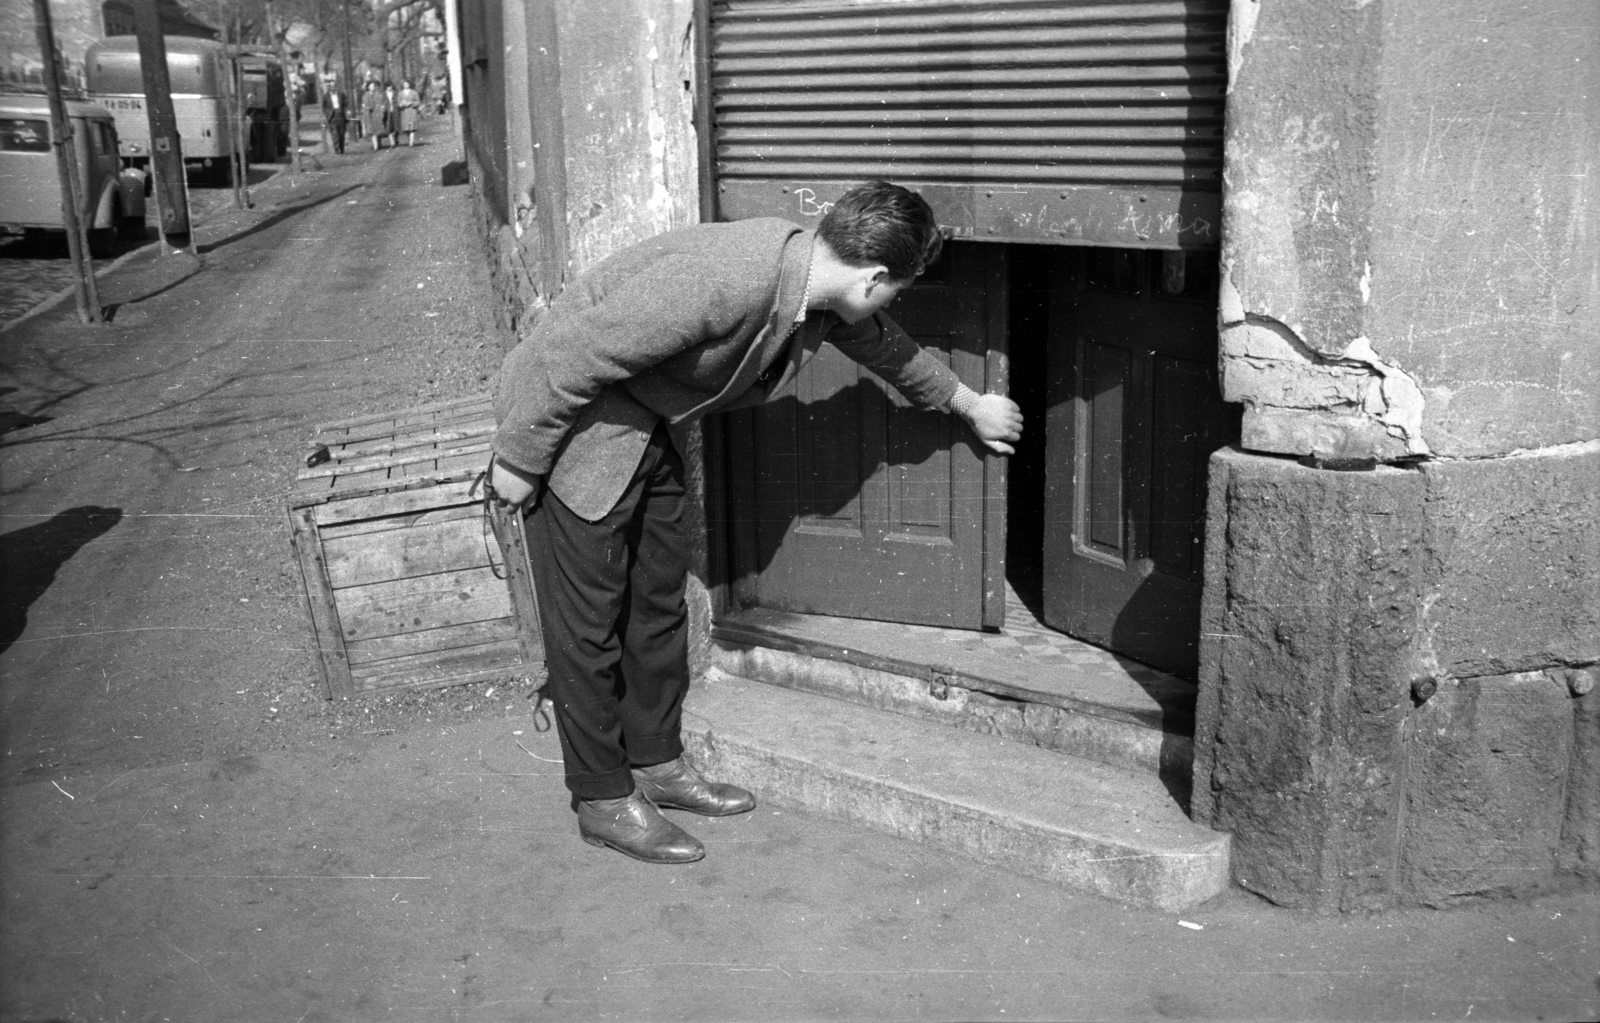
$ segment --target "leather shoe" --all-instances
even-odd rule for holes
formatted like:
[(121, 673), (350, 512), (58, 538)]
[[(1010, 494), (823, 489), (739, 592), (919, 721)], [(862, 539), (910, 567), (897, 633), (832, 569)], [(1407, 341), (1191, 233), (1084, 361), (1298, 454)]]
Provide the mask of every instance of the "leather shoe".
[(633, 768), (632, 773), (637, 791), (641, 791), (657, 806), (688, 811), (708, 816), (725, 816), (749, 811), (755, 807), (755, 799), (750, 792), (734, 785), (707, 781), (681, 757), (667, 763), (644, 768)]
[(704, 857), (705, 849), (698, 840), (664, 817), (639, 789), (622, 799), (579, 800), (578, 811), (580, 836), (591, 845), (611, 848), (644, 862), (673, 864), (694, 862)]

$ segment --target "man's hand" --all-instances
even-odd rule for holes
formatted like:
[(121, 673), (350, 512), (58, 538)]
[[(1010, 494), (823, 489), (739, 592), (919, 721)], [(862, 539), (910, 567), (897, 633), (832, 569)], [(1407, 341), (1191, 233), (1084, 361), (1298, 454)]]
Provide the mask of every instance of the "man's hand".
[(541, 477), (525, 473), (521, 470), (511, 466), (496, 457), (492, 464), (492, 469), (489, 482), (495, 499), (503, 504), (514, 507), (527, 507), (538, 495)]
[(1011, 443), (1020, 440), (1023, 420), (1019, 406), (1007, 397), (995, 394), (979, 395), (965, 413), (965, 417), (977, 435), (989, 448), (998, 453), (1009, 455), (1015, 453)]

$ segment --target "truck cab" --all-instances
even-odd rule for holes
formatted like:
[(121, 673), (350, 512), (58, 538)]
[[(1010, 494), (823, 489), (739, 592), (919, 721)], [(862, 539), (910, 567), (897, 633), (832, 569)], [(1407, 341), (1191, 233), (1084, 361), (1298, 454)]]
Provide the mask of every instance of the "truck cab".
[[(0, 232), (64, 231), (63, 199), (48, 100), (44, 95), (0, 95)], [(145, 209), (144, 180), (141, 171), (123, 172), (113, 114), (98, 105), (76, 100), (66, 100), (67, 123), (71, 126), (76, 174), (83, 190), (78, 214), (87, 230), (92, 255), (99, 258), (110, 254), (118, 237), (141, 238), (144, 232)]]

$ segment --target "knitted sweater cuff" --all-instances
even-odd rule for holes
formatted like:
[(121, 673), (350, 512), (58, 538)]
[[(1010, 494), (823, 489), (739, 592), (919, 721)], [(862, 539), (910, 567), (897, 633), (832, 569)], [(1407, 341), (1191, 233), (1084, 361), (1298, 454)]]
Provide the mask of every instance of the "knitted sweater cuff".
[(964, 383), (958, 383), (955, 391), (948, 402), (948, 409), (952, 413), (965, 418), (972, 407), (978, 399), (979, 395)]

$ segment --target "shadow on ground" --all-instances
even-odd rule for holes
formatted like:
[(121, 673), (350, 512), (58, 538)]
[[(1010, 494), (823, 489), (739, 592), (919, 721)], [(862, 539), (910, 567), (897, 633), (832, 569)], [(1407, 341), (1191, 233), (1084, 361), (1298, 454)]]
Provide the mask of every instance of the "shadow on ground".
[(25, 631), (28, 608), (49, 589), (61, 567), (85, 545), (113, 528), (124, 517), (121, 509), (86, 505), (63, 510), (44, 522), (0, 535), (0, 576), (6, 580), (6, 593), (0, 604), (0, 652), (4, 652)]

